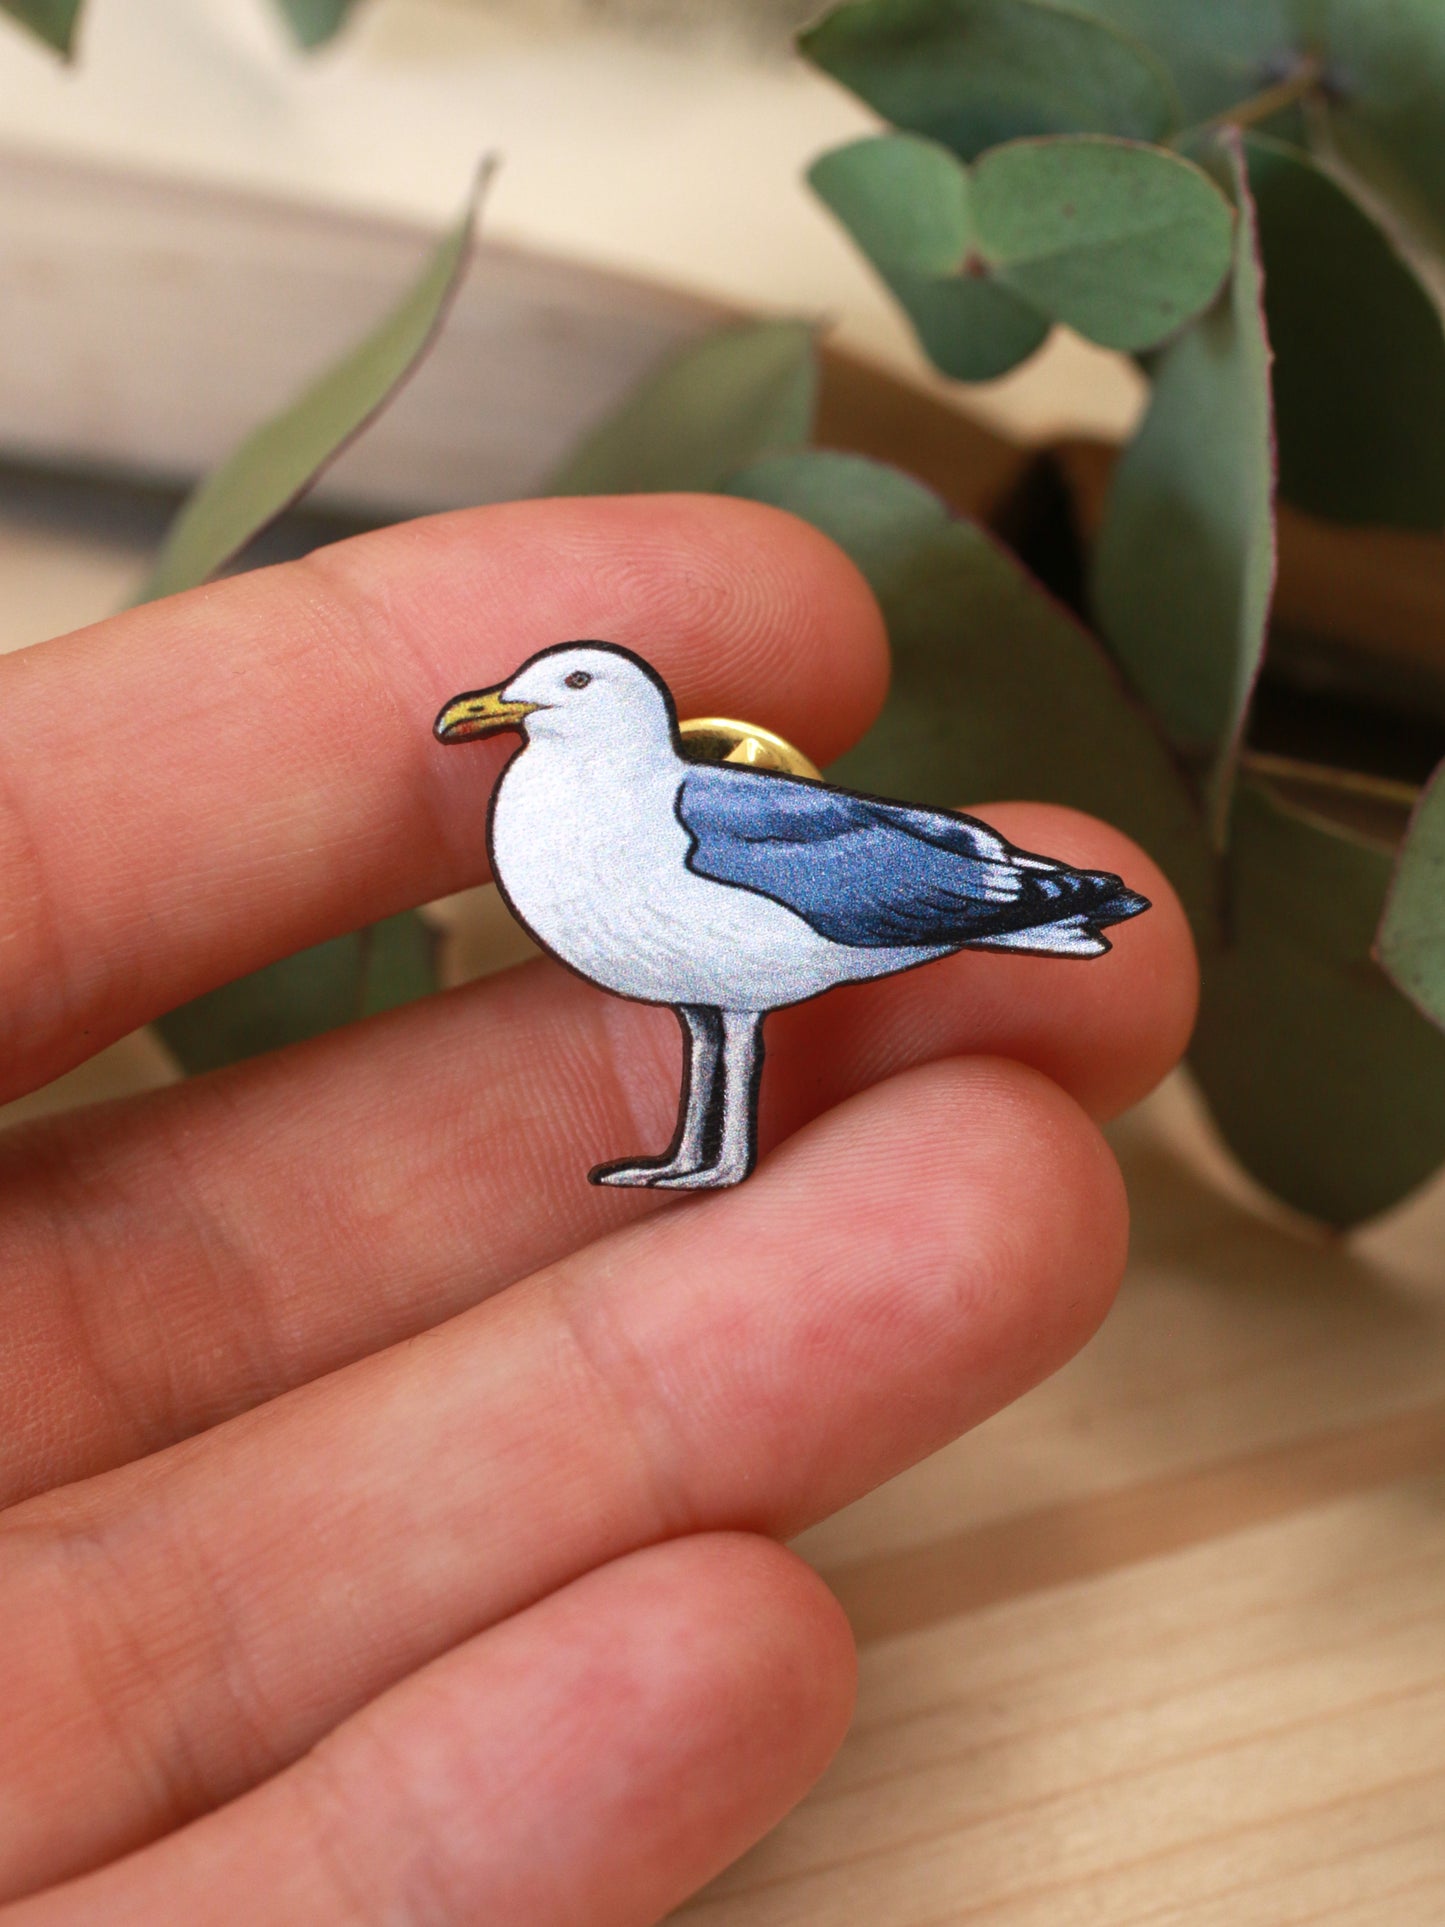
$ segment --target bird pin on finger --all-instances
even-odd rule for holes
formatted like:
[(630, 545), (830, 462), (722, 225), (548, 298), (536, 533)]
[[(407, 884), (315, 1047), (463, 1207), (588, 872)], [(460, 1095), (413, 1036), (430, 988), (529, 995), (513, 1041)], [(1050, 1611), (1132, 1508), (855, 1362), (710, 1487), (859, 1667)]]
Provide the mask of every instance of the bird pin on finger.
[(488, 838), (494, 876), (513, 912), (540, 945), (587, 980), (619, 996), (675, 1009), (686, 1039), (685, 1069), (677, 1130), (664, 1155), (600, 1165), (589, 1176), (601, 1185), (702, 1189), (738, 1184), (753, 1168), (766, 1015), (842, 984), (891, 975), (970, 947), (1089, 959), (1109, 950), (1102, 930), (1150, 907), (1115, 875), (1081, 870), (1019, 850), (978, 820), (849, 792), (781, 769), (689, 760), (671, 694), (658, 672), (630, 649), (584, 640), (538, 652), (502, 685), (454, 697), (435, 720), (435, 736), (449, 746), (513, 728), (524, 737), (492, 794)]

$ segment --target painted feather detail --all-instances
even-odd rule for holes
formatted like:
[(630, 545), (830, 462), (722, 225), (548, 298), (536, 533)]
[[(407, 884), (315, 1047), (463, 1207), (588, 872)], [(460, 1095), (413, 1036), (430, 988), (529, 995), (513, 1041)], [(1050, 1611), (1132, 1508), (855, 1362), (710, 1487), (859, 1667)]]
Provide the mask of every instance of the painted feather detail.
[(698, 766), (688, 773), (677, 792), (677, 816), (693, 840), (687, 861), (696, 875), (755, 891), (791, 909), (824, 937), (851, 946), (963, 945), (1092, 954), (1107, 946), (1097, 928), (1130, 917), (1146, 906), (1115, 874), (1077, 870), (1016, 849), (984, 824), (968, 817), (882, 801), (788, 777), (731, 768)]

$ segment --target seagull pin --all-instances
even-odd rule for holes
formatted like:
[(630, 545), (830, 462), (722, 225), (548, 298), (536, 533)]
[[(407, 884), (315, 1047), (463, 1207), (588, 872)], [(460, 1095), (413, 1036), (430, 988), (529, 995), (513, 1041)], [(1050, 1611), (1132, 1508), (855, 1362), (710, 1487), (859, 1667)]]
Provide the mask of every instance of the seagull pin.
[(773, 1010), (810, 999), (837, 985), (888, 976), (970, 947), (1089, 959), (1110, 949), (1101, 931), (1150, 907), (1115, 875), (1081, 870), (1015, 848), (977, 819), (888, 801), (765, 769), (687, 760), (671, 693), (657, 671), (629, 649), (588, 640), (546, 648), (501, 685), (457, 696), (440, 711), (433, 733), (448, 745), (511, 729), (522, 731), (524, 746), (505, 766), (490, 803), (488, 842), (494, 876), (511, 909), (540, 946), (592, 983), (622, 997), (675, 1009), (687, 1050), (677, 1130), (666, 1154), (601, 1165), (589, 1174), (594, 1184), (699, 1190), (737, 1184), (754, 1168), (763, 1020)]

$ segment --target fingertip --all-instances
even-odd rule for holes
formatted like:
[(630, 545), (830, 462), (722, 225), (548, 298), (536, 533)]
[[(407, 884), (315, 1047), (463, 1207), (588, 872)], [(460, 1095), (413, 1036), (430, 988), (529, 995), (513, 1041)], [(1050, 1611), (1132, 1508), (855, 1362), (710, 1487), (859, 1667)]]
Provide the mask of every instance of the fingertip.
[[(994, 1404), (1004, 1404), (1064, 1365), (1092, 1336), (1112, 1306), (1127, 1258), (1130, 1211), (1118, 1163), (1095, 1121), (1073, 1096), (1037, 1068), (1002, 1058), (973, 1057), (906, 1074), (907, 1103), (894, 1102), (912, 1127), (915, 1151), (907, 1189), (895, 1199), (914, 1225), (929, 1221), (942, 1264), (968, 1280), (967, 1312), (972, 1361), (980, 1370)], [(971, 1192), (967, 1236), (961, 1236), (958, 1197)]]
[[(996, 1362), (1001, 1383), (1015, 1373), (1010, 1398), (1057, 1371), (1093, 1337), (1114, 1304), (1127, 1262), (1130, 1218), (1128, 1196), (1118, 1162), (1092, 1115), (1074, 1097), (1040, 1070), (1011, 1062), (992, 1065), (1014, 1153), (1000, 1179), (1005, 1192), (998, 1213), (1003, 1224), (1027, 1222), (1034, 1262), (1016, 1267), (1019, 1294), (995, 1328), (1001, 1343)], [(1015, 1262), (1011, 1243), (1004, 1241), (1001, 1280)], [(1039, 1172), (1048, 1173), (1045, 1187), (1039, 1185)]]
[(750, 1534), (702, 1533), (620, 1554), (464, 1641), (368, 1702), (285, 1772), (67, 1890), (87, 1916), (123, 1923), (212, 1916), (214, 1894), (249, 1880), (250, 1918), (262, 1923), (351, 1918), (363, 1894), (368, 1918), (433, 1918), (624, 1927), (661, 1919), (778, 1823), (816, 1781), (842, 1738), (853, 1704), (854, 1658), (844, 1614), (822, 1584), (792, 1553)]
[(635, 1730), (624, 1736), (613, 1713), (618, 1768), (632, 1782), (621, 1812), (634, 1838), (622, 1850), (634, 1891), (651, 1886), (662, 1862), (673, 1902), (721, 1870), (786, 1816), (816, 1783), (841, 1744), (852, 1716), (856, 1690), (856, 1652), (847, 1619), (833, 1595), (803, 1561), (769, 1538), (745, 1531), (702, 1532), (649, 1546), (592, 1573), (555, 1599), (562, 1612), (571, 1598), (592, 1627), (613, 1625), (612, 1652), (628, 1654), (618, 1670), (609, 1661), (590, 1690), (625, 1701)]
[[(1065, 1087), (1094, 1117), (1107, 1121), (1147, 1095), (1180, 1061), (1192, 1033), (1198, 1006), (1199, 968), (1191, 927), (1177, 892), (1160, 866), (1126, 833), (1080, 811), (1056, 805), (1011, 802), (986, 808), (987, 821), (1014, 844), (1083, 868), (1111, 872), (1149, 902), (1148, 910), (1108, 929), (1109, 955), (1081, 962), (1034, 957), (974, 956), (968, 960), (993, 979), (997, 1035), (990, 1048), (1026, 1059)], [(1010, 1048), (1010, 1031), (1025, 1048)]]
[(770, 1744), (786, 1745), (792, 1752), (798, 1796), (819, 1777), (843, 1740), (855, 1708), (857, 1685), (857, 1648), (843, 1607), (819, 1575), (798, 1556), (771, 1538), (741, 1532), (716, 1535), (709, 1541), (727, 1578), (723, 1594), (739, 1629), (745, 1629), (744, 1646), (752, 1662), (758, 1660), (757, 1628), (767, 1629), (770, 1681), (764, 1707), (771, 1729)]

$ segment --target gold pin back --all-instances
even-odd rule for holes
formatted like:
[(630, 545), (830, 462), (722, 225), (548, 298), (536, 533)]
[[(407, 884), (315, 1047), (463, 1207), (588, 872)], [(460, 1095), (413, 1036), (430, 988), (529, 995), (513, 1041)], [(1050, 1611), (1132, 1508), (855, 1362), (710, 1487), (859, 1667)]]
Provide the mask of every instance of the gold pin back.
[(680, 721), (678, 728), (688, 760), (749, 766), (813, 780), (821, 780), (821, 772), (803, 753), (777, 734), (764, 728), (729, 718), (708, 717)]

